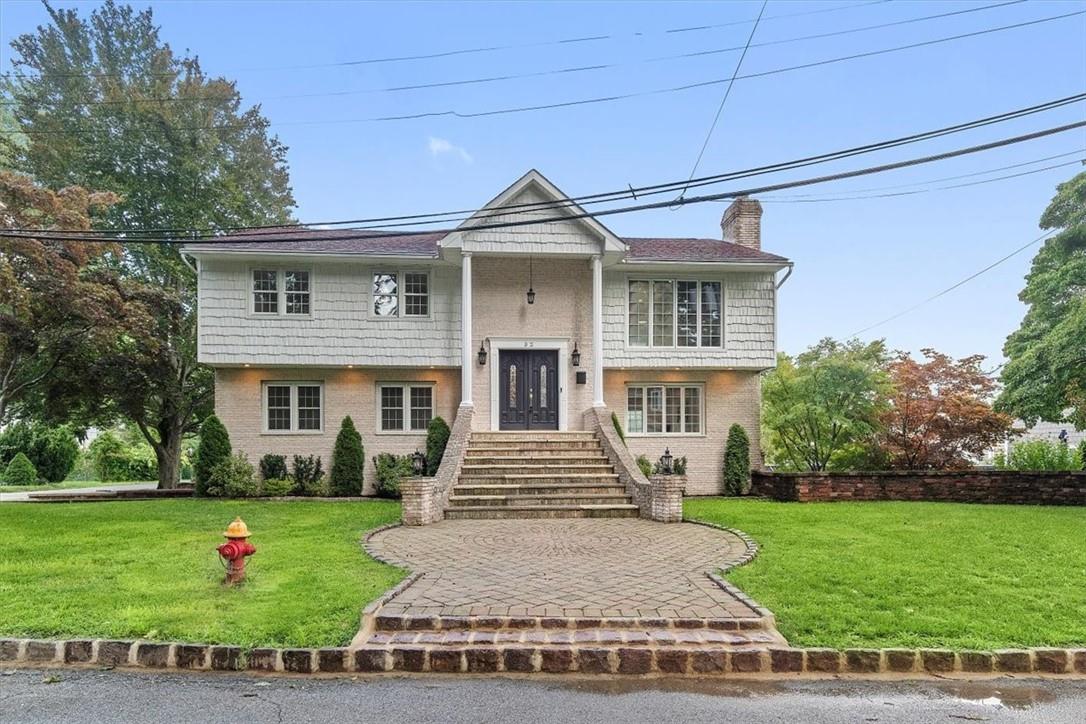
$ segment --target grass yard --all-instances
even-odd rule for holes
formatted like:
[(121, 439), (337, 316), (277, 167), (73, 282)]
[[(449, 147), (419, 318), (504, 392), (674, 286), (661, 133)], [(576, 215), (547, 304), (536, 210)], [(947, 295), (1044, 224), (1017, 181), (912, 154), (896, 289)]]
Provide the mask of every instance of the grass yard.
[[(359, 544), (365, 531), (399, 519), (399, 504), (383, 501), (350, 503), (167, 500), (54, 505), (0, 504), (0, 635), (47, 637), (110, 637), (276, 646), (331, 646), (347, 644), (358, 630), (361, 607), (402, 578), (402, 572), (366, 557)], [(227, 589), (219, 585), (224, 572), (214, 548), (224, 540), (220, 534), (236, 514), (244, 517), (258, 553), (249, 559), (249, 578), (241, 588)]]
[(10, 486), (0, 485), (0, 493), (12, 493), (46, 491), (101, 487), (104, 486), (119, 486), (139, 484), (141, 482), (158, 482), (156, 481), (132, 481), (104, 483), (100, 481), (74, 480), (66, 480), (60, 483), (20, 486)]
[(1086, 511), (1080, 508), (892, 502), (858, 503), (786, 503), (710, 498), (686, 500), (685, 516), (737, 528), (757, 539), (762, 551), (752, 563), (728, 573), (727, 577), (776, 614), (779, 629), (793, 645), (843, 647), (938, 647), (988, 649), (1023, 646), (1069, 646), (1086, 644)]

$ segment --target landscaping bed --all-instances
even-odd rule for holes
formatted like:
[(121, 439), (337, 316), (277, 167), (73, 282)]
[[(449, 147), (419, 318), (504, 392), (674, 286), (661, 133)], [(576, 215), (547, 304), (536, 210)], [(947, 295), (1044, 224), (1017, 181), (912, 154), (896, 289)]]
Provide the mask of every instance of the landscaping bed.
[(1081, 508), (898, 502), (777, 503), (768, 501), (702, 498), (685, 501), (685, 517), (741, 529), (757, 541), (762, 551), (751, 564), (728, 572), (727, 578), (776, 614), (779, 629), (793, 646), (984, 649), (1047, 646), (1081, 646), (1086, 643), (1086, 516)]
[[(314, 502), (171, 500), (46, 506), (0, 505), (0, 636), (51, 638), (98, 637), (234, 644), (242, 646), (339, 646), (347, 644), (358, 630), (361, 608), (404, 577), (400, 570), (369, 558), (359, 544), (366, 531), (399, 519), (399, 505), (393, 502)], [(250, 560), (248, 581), (236, 590), (222, 587), (223, 570), (214, 547), (223, 541), (221, 533), (236, 514), (245, 518), (258, 551)]]

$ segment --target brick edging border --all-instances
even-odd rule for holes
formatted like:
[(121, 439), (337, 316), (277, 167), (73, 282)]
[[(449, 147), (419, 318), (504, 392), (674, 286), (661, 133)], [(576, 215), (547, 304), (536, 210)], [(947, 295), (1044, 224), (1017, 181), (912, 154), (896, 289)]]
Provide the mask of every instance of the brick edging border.
[(724, 531), (733, 534), (742, 540), (745, 546), (745, 551), (738, 559), (720, 564), (719, 569), (722, 573), (726, 573), (736, 568), (746, 565), (755, 559), (760, 552), (760, 548), (756, 541), (743, 531), (708, 521), (694, 518), (684, 518), (682, 522), (699, 525)]
[(983, 651), (932, 649), (849, 649), (772, 647), (759, 649), (742, 649), (629, 646), (609, 649), (596, 646), (542, 647), (442, 646), (287, 648), (243, 648), (239, 646), (96, 639), (50, 640), (0, 638), (0, 667), (13, 665), (130, 668), (149, 670), (237, 671), (298, 674), (396, 673), (409, 672), (452, 673), (566, 673), (635, 675), (752, 676), (901, 675), (940, 676), (951, 674), (980, 675), (1025, 674), (1047, 676), (1086, 677), (1086, 649), (1042, 648)]

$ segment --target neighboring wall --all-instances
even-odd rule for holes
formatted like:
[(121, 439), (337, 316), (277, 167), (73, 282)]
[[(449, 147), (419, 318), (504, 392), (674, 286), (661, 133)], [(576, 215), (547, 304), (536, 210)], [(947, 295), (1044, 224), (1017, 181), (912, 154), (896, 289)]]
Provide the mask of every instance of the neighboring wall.
[[(763, 369), (775, 366), (775, 310), (776, 294), (773, 274), (756, 272), (722, 274), (711, 272), (632, 273), (628, 271), (604, 270), (603, 328), (605, 365), (609, 367), (668, 367), (694, 365)], [(724, 343), (722, 349), (627, 347), (627, 291), (629, 278), (644, 279), (693, 279), (707, 281), (722, 280), (724, 289)]]
[[(313, 368), (298, 369), (218, 368), (216, 372), (215, 411), (228, 430), (234, 451), (245, 452), (255, 468), (263, 455), (268, 453), (285, 455), (290, 466), (293, 455), (320, 455), (325, 471), (330, 470), (335, 439), (343, 418), (350, 415), (362, 437), (366, 455), (364, 494), (373, 494), (375, 479), (372, 457), (382, 452), (406, 454), (425, 449), (425, 432), (377, 433), (377, 382), (434, 382), (435, 412), (452, 425), (460, 398), (460, 369), (335, 369)], [(324, 430), (319, 433), (262, 433), (262, 383), (271, 380), (301, 382), (318, 381), (324, 383)]]
[[(583, 259), (536, 259), (533, 264), (532, 283), (536, 296), (534, 305), (527, 304), (526, 298), (529, 282), (529, 258), (475, 256), (472, 263), (473, 286), (473, 351), (489, 337), (531, 338), (548, 337), (566, 339), (571, 353), (575, 341), (581, 354), (581, 366), (576, 368), (568, 364), (561, 372), (561, 396), (567, 399), (567, 426), (571, 431), (583, 428), (583, 412), (592, 406), (592, 343), (591, 274), (590, 261)], [(492, 365), (498, 365), (497, 351), (489, 349), (486, 367), (473, 366), (474, 430), (491, 430), (490, 390)], [(580, 386), (575, 383), (576, 370), (586, 371), (587, 383)]]
[(785, 501), (814, 502), (843, 501), (921, 501), (1061, 505), (1086, 505), (1086, 472), (1041, 472), (969, 470), (965, 471), (919, 471), (848, 473), (755, 473), (751, 493)]
[(688, 460), (688, 478), (687, 495), (713, 495), (723, 493), (723, 458), (727, 432), (733, 422), (742, 425), (749, 435), (752, 467), (760, 467), (760, 380), (758, 372), (739, 371), (658, 370), (606, 370), (604, 376), (604, 395), (607, 406), (617, 414), (625, 429), (625, 416), (627, 404), (626, 385), (630, 383), (655, 382), (662, 383), (696, 382), (704, 384), (705, 414), (704, 435), (626, 435), (628, 448), (635, 457), (643, 453), (652, 462), (657, 461), (667, 447), (674, 457), (686, 456)]
[[(381, 263), (317, 262), (261, 262), (205, 259), (200, 263), (199, 360), (207, 364), (316, 365), (459, 365), (460, 268), (440, 264), (431, 266), (409, 261)], [(251, 269), (309, 269), (312, 273), (311, 315), (304, 317), (283, 316), (263, 317), (251, 314)], [(431, 274), (431, 313), (429, 318), (379, 318), (372, 315), (372, 275), (374, 271), (428, 270)]]

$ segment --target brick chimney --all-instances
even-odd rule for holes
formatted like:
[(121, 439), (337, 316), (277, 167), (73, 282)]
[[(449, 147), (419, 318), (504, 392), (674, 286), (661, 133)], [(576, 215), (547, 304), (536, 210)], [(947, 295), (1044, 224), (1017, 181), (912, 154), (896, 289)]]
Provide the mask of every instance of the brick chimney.
[(762, 214), (762, 207), (759, 201), (743, 196), (735, 199), (725, 211), (721, 221), (723, 240), (756, 249), (760, 249), (760, 221)]

